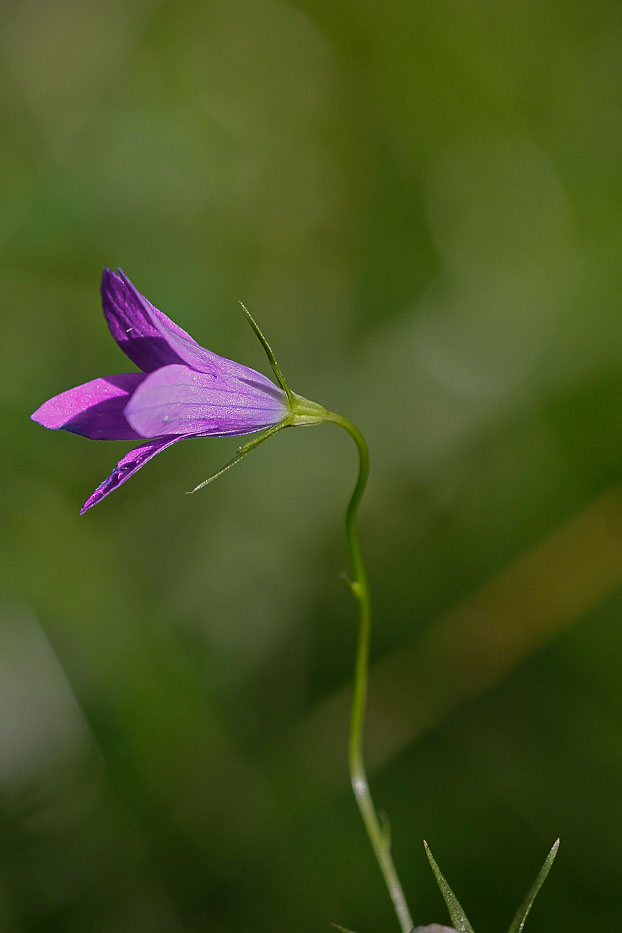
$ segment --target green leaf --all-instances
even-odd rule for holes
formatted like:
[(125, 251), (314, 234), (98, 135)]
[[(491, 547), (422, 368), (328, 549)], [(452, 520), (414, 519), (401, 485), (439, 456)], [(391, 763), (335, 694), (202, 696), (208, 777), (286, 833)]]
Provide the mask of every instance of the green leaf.
[(559, 837), (553, 845), (531, 888), (515, 916), (510, 926), (508, 933), (522, 933), (527, 917), (535, 899), (551, 868), (556, 857), (560, 842)]
[(424, 844), (427, 857), (449, 912), (452, 924), (457, 933), (475, 933), (462, 907), (441, 872), (425, 840)]

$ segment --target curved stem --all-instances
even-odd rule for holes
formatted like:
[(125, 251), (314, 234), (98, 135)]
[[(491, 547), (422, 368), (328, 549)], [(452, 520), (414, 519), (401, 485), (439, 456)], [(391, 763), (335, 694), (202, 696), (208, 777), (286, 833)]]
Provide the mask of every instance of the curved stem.
[(369, 472), (369, 457), (367, 444), (361, 432), (348, 420), (330, 411), (325, 419), (345, 429), (355, 442), (359, 457), (359, 474), (346, 511), (346, 536), (352, 564), (353, 579), (347, 581), (359, 607), (359, 624), (354, 677), (354, 688), (349, 739), (349, 763), (351, 783), (360, 812), (396, 912), (403, 933), (411, 933), (413, 924), (400, 881), (391, 856), (388, 828), (381, 825), (374, 806), (368, 784), (363, 757), (363, 732), (366, 704), (371, 630), (371, 609), (369, 587), (357, 537), (355, 523), (359, 505), (365, 489)]

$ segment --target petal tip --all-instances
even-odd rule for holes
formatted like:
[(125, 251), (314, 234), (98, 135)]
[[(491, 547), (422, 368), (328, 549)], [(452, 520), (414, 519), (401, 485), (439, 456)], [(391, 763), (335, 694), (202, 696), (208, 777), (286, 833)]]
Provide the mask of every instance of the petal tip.
[(38, 407), (30, 416), (30, 420), (31, 420), (47, 429), (55, 430), (59, 428), (58, 419), (54, 417), (52, 412), (50, 409), (50, 400), (46, 400), (43, 404)]
[(98, 486), (84, 502), (80, 509), (79, 515), (82, 516), (100, 502), (112, 489), (106, 490), (111, 477), (108, 477), (105, 481)]
[(82, 516), (91, 509), (101, 500), (102, 496), (97, 496), (98, 490), (95, 490), (87, 499), (80, 508), (79, 515)]
[(101, 283), (101, 291), (104, 292), (114, 280), (118, 278), (114, 272), (110, 269), (108, 267), (104, 267), (102, 274)]

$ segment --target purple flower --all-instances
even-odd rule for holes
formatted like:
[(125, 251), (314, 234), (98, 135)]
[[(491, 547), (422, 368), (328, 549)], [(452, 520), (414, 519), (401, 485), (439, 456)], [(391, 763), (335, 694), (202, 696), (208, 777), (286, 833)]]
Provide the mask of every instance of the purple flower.
[(292, 423), (290, 400), (294, 395), (278, 387), (257, 371), (222, 357), (198, 345), (195, 340), (143, 297), (119, 269), (119, 275), (105, 269), (101, 287), (104, 314), (113, 337), (124, 352), (143, 371), (98, 378), (49, 399), (31, 417), (46, 428), (61, 429), (96, 440), (144, 440), (123, 457), (109, 476), (86, 501), (81, 510), (81, 515), (126, 481), (156, 454), (186, 437), (241, 435), (268, 428), (272, 434), (277, 426)]

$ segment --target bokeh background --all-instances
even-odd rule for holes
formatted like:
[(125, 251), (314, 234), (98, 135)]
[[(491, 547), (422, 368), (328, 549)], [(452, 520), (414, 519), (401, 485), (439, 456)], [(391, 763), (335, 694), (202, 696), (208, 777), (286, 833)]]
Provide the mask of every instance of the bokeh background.
[(374, 795), (391, 818), (395, 856), (417, 923), (447, 920), (421, 845), (425, 836), (479, 933), (504, 930), (556, 835), (563, 837), (558, 862), (528, 922), (531, 932), (617, 928), (622, 867), (622, 438), (619, 409), (622, 392), (622, 8), (618, 2), (412, 0), (296, 0), (5, 0), (0, 7), (2, 142), (0, 146), (0, 285), (3, 304), (0, 611), (0, 928), (10, 933), (320, 931), (333, 920), (362, 933), (384, 933), (397, 927), (348, 788), (345, 751), (356, 610), (338, 575), (348, 566), (341, 525), (357, 462), (349, 438), (333, 426), (284, 433), (197, 497), (183, 494), (230, 457), (235, 440), (194, 440), (165, 453), (85, 518), (77, 510), (128, 446), (43, 431), (27, 417), (45, 398), (90, 378), (132, 369), (107, 333), (97, 293), (102, 267), (121, 265), (140, 289), (207, 347), (261, 369), (265, 361), (235, 302), (241, 297), (263, 325), (295, 390), (353, 418), (369, 438), (374, 470), (359, 522), (373, 590), (376, 619), (367, 746)]

